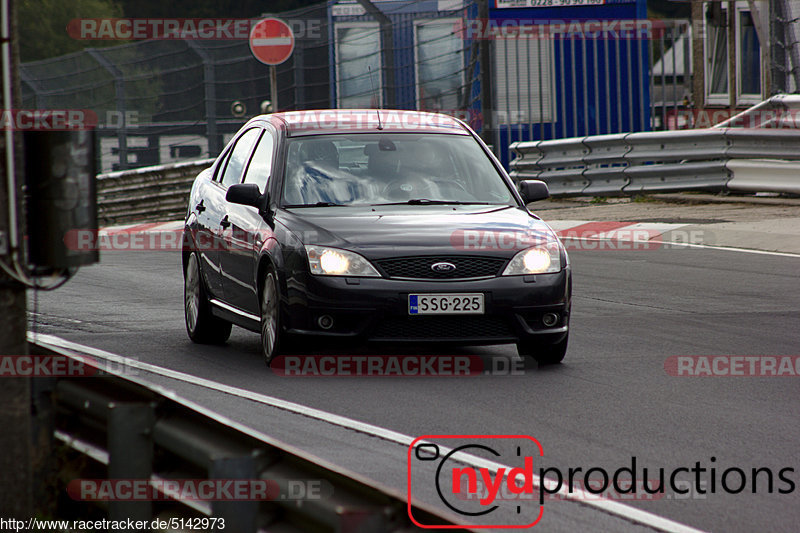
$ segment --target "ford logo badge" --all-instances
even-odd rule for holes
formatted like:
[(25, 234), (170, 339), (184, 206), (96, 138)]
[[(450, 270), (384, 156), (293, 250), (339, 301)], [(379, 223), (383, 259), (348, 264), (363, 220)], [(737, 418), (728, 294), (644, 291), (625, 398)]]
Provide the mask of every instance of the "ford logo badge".
[(431, 269), (435, 272), (443, 273), (447, 272), (451, 272), (458, 268), (454, 264), (447, 262), (439, 262), (431, 265)]

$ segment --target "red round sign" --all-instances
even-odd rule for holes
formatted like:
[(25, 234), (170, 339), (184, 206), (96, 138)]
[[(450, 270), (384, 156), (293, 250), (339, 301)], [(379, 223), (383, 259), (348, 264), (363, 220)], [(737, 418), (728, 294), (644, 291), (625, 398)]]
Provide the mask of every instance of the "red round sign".
[(290, 26), (281, 20), (274, 18), (267, 18), (254, 25), (251, 31), (249, 39), (250, 48), (254, 56), (261, 62), (270, 65), (277, 65), (282, 63), (290, 57), (294, 47), (294, 37)]

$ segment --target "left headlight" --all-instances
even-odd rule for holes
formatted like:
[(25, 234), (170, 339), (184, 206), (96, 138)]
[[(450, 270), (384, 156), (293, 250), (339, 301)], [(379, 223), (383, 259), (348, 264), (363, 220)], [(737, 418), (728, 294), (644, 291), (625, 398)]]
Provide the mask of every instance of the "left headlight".
[(356, 253), (340, 249), (320, 246), (305, 245), (311, 273), (318, 275), (341, 276), (374, 277), (380, 277), (380, 275), (367, 259)]
[(560, 254), (560, 248), (558, 242), (548, 242), (548, 243), (523, 250), (516, 254), (509, 263), (503, 272), (503, 276), (547, 273), (553, 273), (558, 272), (562, 269)]

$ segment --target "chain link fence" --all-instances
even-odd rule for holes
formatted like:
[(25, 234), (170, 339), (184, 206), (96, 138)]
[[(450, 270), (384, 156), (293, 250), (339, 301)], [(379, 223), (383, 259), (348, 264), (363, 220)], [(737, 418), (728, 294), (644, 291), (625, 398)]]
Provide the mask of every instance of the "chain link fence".
[[(254, 59), (247, 40), (153, 39), (104, 48), (90, 48), (77, 53), (21, 65), (23, 107), (29, 109), (90, 109), (98, 116), (98, 169), (105, 172), (216, 156), (245, 120), (265, 111), (264, 104), (270, 100), (269, 67)], [(288, 60), (277, 67), (278, 107), (280, 111), (337, 107), (366, 107), (376, 101), (387, 108), (432, 109), (454, 113), (474, 106), (478, 98), (476, 52), (460, 39), (455, 47), (452, 38), (457, 22), (475, 9), (473, 4), (437, 14), (440, 18), (456, 17), (444, 28), (420, 27), (420, 40), (409, 42), (399, 39), (384, 51), (372, 43), (384, 29), (363, 26), (358, 38), (369, 44), (369, 48), (350, 46), (354, 54), (337, 59), (331, 45), (337, 37), (330, 23), (327, 2), (277, 15), (293, 27), (296, 47)], [(388, 11), (393, 18), (391, 30), (398, 36), (415, 26), (414, 15), (395, 15)], [(414, 76), (395, 75), (395, 71), (414, 72), (426, 80), (420, 88), (426, 92), (419, 101)], [(391, 56), (395, 62), (374, 67), (372, 58)], [(336, 87), (349, 89), (346, 98), (336, 96)], [(454, 54), (462, 59), (463, 66), (453, 61)], [(339, 73), (333, 82), (333, 69)]]
[[(152, 39), (103, 48), (89, 48), (82, 52), (21, 65), (23, 107), (30, 109), (90, 109), (97, 115), (99, 122), (98, 167), (102, 172), (216, 156), (230, 137), (246, 119), (261, 113), (261, 103), (270, 98), (268, 68), (253, 57), (247, 40)], [(327, 16), (325, 4), (304, 9), (282, 14), (286, 18), (317, 29), (315, 33), (296, 37), (296, 54), (278, 68), (279, 103), (282, 110), (321, 107), (330, 107)]]
[[(503, 36), (472, 31), (489, 21), (485, 1), (414, 0), (407, 2), (375, 2), (381, 11), (371, 11), (355, 2), (322, 3), (278, 15), (295, 30), (295, 50), (287, 61), (277, 67), (278, 110), (383, 106), (389, 108), (441, 111), (459, 117), (484, 134), (505, 165), (510, 161), (512, 142), (671, 128), (670, 118), (689, 105), (692, 75), (690, 24), (686, 20), (642, 21), (650, 30), (632, 37), (585, 33), (592, 21), (583, 20), (577, 33), (560, 33), (552, 28), (565, 21), (522, 21), (548, 29), (532, 35)], [(98, 169), (105, 172), (216, 156), (245, 120), (263, 112), (262, 104), (270, 99), (269, 68), (253, 58), (247, 39), (218, 40), (190, 38), (136, 41), (21, 65), (23, 107), (31, 109), (91, 109), (98, 115)]]

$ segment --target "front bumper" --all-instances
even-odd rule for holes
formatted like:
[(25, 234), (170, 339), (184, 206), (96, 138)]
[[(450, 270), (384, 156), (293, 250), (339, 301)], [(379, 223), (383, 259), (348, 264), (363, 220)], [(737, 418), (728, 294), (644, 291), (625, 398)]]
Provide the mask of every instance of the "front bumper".
[[(288, 284), (285, 325), (288, 333), (335, 338), (353, 338), (370, 341), (413, 342), (446, 342), (462, 344), (494, 344), (520, 342), (554, 343), (564, 338), (568, 331), (571, 289), (571, 273), (569, 267), (558, 273), (523, 276), (503, 276), (471, 281), (411, 281), (380, 278), (350, 278), (306, 275), (300, 283)], [(448, 293), (484, 293), (484, 315), (408, 315), (408, 295), (420, 293)], [(546, 313), (558, 313), (558, 321), (550, 327), (543, 325), (542, 316)], [(333, 323), (329, 330), (320, 326), (319, 319), (324, 316), (332, 317)]]

